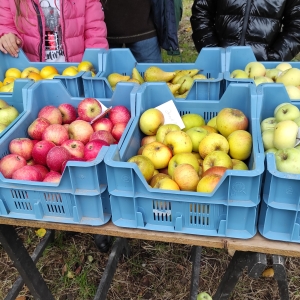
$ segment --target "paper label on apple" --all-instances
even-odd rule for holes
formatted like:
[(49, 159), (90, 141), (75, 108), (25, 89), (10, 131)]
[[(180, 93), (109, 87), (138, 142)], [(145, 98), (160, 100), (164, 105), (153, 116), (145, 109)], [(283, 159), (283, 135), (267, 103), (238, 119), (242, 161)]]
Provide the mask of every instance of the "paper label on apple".
[(164, 117), (164, 124), (175, 124), (179, 126), (181, 130), (182, 129), (186, 127), (185, 126), (177, 109), (175, 105), (173, 100), (170, 100), (156, 107), (155, 108), (159, 110), (163, 113)]
[(300, 144), (300, 127), (298, 127), (298, 132), (296, 138), (295, 146), (293, 147), (295, 147)]
[[(112, 106), (108, 108), (107, 107), (104, 111), (102, 107), (102, 112), (89, 122), (91, 125), (96, 121), (101, 118), (105, 116), (112, 108)], [(105, 107), (104, 105), (103, 107)]]

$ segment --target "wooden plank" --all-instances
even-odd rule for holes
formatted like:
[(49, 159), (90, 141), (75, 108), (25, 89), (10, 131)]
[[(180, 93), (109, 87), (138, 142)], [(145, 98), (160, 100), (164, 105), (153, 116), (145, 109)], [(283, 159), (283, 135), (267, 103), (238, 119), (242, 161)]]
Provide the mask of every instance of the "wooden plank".
[(48, 222), (8, 218), (0, 217), (0, 224), (29, 227), (50, 229), (66, 231), (73, 231), (82, 233), (97, 234), (101, 234), (126, 238), (130, 238), (183, 244), (208, 247), (217, 248), (223, 248), (231, 250), (248, 251), (295, 257), (300, 257), (300, 245), (296, 243), (292, 243), (268, 240), (260, 235), (259, 233), (252, 238), (248, 240), (219, 237), (214, 237), (184, 234), (178, 233), (160, 232), (140, 229), (124, 228), (115, 226), (111, 221), (104, 225), (100, 226), (79, 225)]

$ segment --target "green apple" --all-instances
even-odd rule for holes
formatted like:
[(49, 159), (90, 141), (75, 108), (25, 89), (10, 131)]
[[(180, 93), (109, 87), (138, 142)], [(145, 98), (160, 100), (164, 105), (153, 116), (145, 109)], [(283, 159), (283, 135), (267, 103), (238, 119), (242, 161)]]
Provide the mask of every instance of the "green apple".
[(7, 126), (3, 124), (0, 123), (0, 133), (5, 130), (5, 129)]
[(173, 155), (184, 152), (188, 153), (192, 152), (193, 147), (191, 138), (183, 131), (179, 130), (181, 131), (172, 131), (166, 134), (164, 141), (164, 144), (168, 146), (172, 151)]
[(218, 150), (214, 151), (210, 152), (212, 153), (207, 154), (203, 161), (203, 172), (214, 166), (221, 166), (230, 169), (232, 169), (233, 165), (231, 157), (226, 153), (222, 151)]
[(185, 126), (186, 127), (182, 130), (185, 131), (193, 127), (199, 127), (203, 125), (205, 125), (205, 121), (203, 117), (201, 115), (197, 114), (186, 114), (181, 117), (183, 122)]
[(227, 139), (222, 135), (218, 133), (210, 133), (201, 140), (199, 144), (199, 149), (200, 157), (204, 159), (207, 155), (213, 151), (218, 150), (220, 150), (226, 153), (230, 152), (229, 151), (229, 143)]
[(10, 105), (4, 100), (0, 99), (0, 109), (5, 108), (3, 107), (7, 107)]
[(131, 163), (135, 163), (137, 165), (147, 182), (150, 181), (153, 175), (154, 171), (155, 170), (154, 165), (151, 160), (147, 157), (142, 155), (136, 155), (130, 158), (129, 158), (127, 162)]
[(272, 129), (268, 129), (262, 132), (262, 138), (264, 149), (264, 150), (268, 150), (269, 149), (274, 148), (273, 140), (274, 138), (274, 132), (275, 128), (270, 128)]
[(255, 86), (257, 86), (263, 83), (274, 83), (274, 82), (271, 78), (264, 76), (258, 76), (253, 79), (255, 84), (257, 85)]
[(248, 78), (248, 74), (243, 70), (239, 69), (235, 69), (237, 70), (232, 71), (230, 75), (230, 78), (240, 78), (238, 79)]
[(296, 139), (298, 132), (298, 126), (294, 121), (290, 120), (285, 120), (280, 122), (279, 122), (276, 126), (274, 130), (273, 140), (273, 144), (276, 149), (285, 149), (294, 147), (296, 143)]
[(300, 174), (300, 150), (293, 148), (289, 148), (285, 149), (282, 149), (278, 150), (275, 154), (275, 158), (276, 166), (278, 171), (283, 172), (295, 174)]
[(290, 102), (284, 102), (280, 104), (275, 107), (273, 115), (275, 116), (276, 113), (280, 107), (285, 105), (286, 104), (290, 104)]
[(157, 131), (160, 126), (164, 124), (164, 117), (163, 113), (159, 110), (155, 108), (151, 108), (143, 112), (139, 120), (139, 125), (140, 129), (144, 134), (149, 135), (156, 135)]
[(261, 63), (256, 61), (257, 62), (250, 62), (246, 65), (245, 70), (246, 74), (247, 72), (248, 77), (254, 79), (256, 77), (260, 76), (264, 76), (266, 72), (266, 70), (265, 66)]
[(172, 178), (174, 171), (174, 170), (178, 165), (183, 164), (188, 164), (192, 165), (197, 172), (199, 172), (199, 168), (200, 168), (198, 159), (197, 158), (193, 153), (178, 153), (173, 156), (169, 162), (168, 167), (168, 173)]
[(275, 82), (277, 78), (281, 73), (282, 71), (276, 68), (272, 68), (274, 69), (267, 69), (266, 72), (265, 76), (271, 79), (272, 79), (273, 82)]
[(261, 121), (261, 132), (262, 132), (269, 129), (274, 129), (277, 123), (277, 122), (275, 118), (276, 117), (270, 117), (268, 118), (267, 118)]
[(300, 89), (298, 87), (291, 85), (287, 85), (289, 86), (285, 86), (286, 89), (289, 96), (291, 100), (296, 100), (300, 99)]
[(246, 160), (251, 154), (252, 150), (252, 136), (248, 131), (242, 130), (237, 130), (233, 132), (227, 137), (227, 138), (229, 145), (229, 154), (231, 158), (242, 160)]
[(216, 116), (212, 118), (207, 122), (206, 126), (207, 125), (210, 126), (216, 129), (217, 131), (217, 127), (216, 122), (217, 116)]
[(190, 137), (192, 141), (193, 147), (193, 152), (198, 152), (199, 150), (199, 145), (202, 139), (210, 133), (205, 129), (201, 127), (193, 127), (186, 131), (186, 132)]
[(277, 122), (283, 121), (286, 120), (293, 120), (299, 117), (300, 116), (300, 112), (297, 106), (290, 103), (282, 106), (277, 110), (274, 116)]
[(156, 140), (159, 142), (163, 143), (165, 136), (168, 132), (172, 131), (176, 131), (181, 130), (179, 126), (175, 124), (164, 124), (159, 127), (156, 134)]
[(197, 295), (197, 299), (195, 300), (212, 300), (212, 298), (209, 294), (205, 292), (202, 292)]
[(277, 83), (281, 83), (285, 85), (285, 86), (290, 85), (299, 86), (300, 84), (300, 70), (297, 68), (291, 68), (284, 71), (277, 77), (276, 82)]
[(244, 161), (237, 159), (232, 159), (233, 166), (232, 169), (235, 170), (247, 170), (249, 169), (247, 165)]
[(265, 154), (270, 153), (274, 153), (274, 154), (279, 150), (275, 148), (271, 148), (269, 149), (264, 152)]
[(282, 71), (284, 71), (293, 67), (292, 66), (290, 63), (286, 62), (283, 62), (279, 63), (276, 67), (276, 69), (278, 69)]
[(8, 106), (6, 107), (0, 108), (0, 116), (1, 124), (8, 126), (11, 123), (17, 118), (19, 114), (18, 110), (14, 107), (12, 106)]

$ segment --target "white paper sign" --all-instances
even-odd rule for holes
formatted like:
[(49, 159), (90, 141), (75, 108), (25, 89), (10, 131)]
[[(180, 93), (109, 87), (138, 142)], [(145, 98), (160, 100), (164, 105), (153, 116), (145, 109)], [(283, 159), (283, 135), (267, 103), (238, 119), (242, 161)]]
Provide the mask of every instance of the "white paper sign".
[(103, 117), (109, 112), (112, 107), (107, 108), (107, 107), (103, 105), (99, 100), (98, 102), (100, 103), (102, 110), (102, 112), (100, 114), (90, 121), (90, 124), (92, 124), (97, 120)]
[(181, 130), (182, 129), (186, 127), (185, 126), (179, 113), (175, 105), (173, 100), (170, 100), (156, 107), (156, 109), (160, 110), (163, 114), (165, 119), (164, 124), (175, 124), (179, 126)]

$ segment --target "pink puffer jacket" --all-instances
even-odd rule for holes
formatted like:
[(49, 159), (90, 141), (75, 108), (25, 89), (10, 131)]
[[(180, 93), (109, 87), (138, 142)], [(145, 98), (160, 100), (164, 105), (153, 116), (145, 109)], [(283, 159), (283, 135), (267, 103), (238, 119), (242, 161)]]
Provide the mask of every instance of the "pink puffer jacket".
[[(63, 35), (63, 45), (66, 61), (71, 62), (81, 62), (85, 48), (103, 48), (108, 49), (108, 44), (106, 38), (107, 34), (106, 25), (104, 21), (104, 15), (101, 4), (99, 0), (61, 0), (60, 3), (62, 35)], [(19, 37), (22, 42), (22, 48), (30, 61), (45, 61), (45, 49), (44, 44), (45, 20), (38, 0), (21, 0), (21, 9), (25, 16), (19, 18), (17, 27), (15, 16), (16, 16), (16, 8), (14, 0), (1, 1), (0, 18), (0, 37), (6, 33), (13, 33)], [(40, 11), (42, 16), (38, 17)]]

